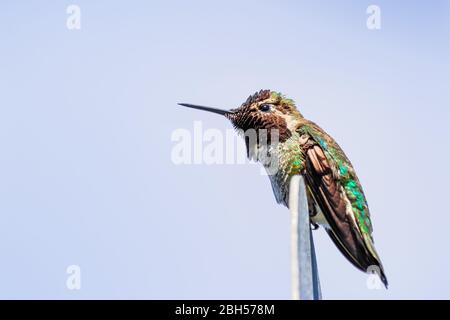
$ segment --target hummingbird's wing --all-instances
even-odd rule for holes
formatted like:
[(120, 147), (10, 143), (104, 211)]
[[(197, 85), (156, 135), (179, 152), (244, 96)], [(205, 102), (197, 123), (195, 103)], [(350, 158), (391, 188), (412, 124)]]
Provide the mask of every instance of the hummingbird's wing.
[(303, 173), (312, 196), (324, 215), (329, 225), (327, 231), (333, 241), (348, 260), (359, 269), (365, 272), (372, 266), (379, 268), (381, 281), (387, 286), (387, 282), (381, 262), (373, 244), (372, 233), (372, 226), (366, 199), (363, 193), (362, 188), (350, 162), (336, 142), (316, 124), (309, 122), (299, 127), (301, 149), (305, 160)]

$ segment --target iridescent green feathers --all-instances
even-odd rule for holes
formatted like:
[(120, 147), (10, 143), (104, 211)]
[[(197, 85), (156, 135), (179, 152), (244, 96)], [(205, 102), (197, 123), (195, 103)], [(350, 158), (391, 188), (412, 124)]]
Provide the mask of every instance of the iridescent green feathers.
[(339, 183), (344, 189), (346, 195), (351, 202), (352, 208), (354, 214), (361, 233), (365, 233), (371, 235), (372, 231), (372, 224), (370, 219), (368, 206), (362, 188), (351, 164), (339, 146), (321, 129), (313, 123), (305, 124), (299, 127), (298, 132), (301, 134), (308, 134), (321, 146), (328, 160), (333, 171), (334, 176)]
[[(361, 252), (357, 253), (364, 257), (361, 261), (367, 261), (361, 264), (362, 269), (372, 265), (380, 267), (381, 277), (387, 287), (387, 281), (380, 260), (373, 243), (372, 233), (373, 229), (368, 206), (362, 187), (352, 165), (340, 147), (329, 135), (313, 122), (303, 119), (299, 124), (296, 130), (301, 137), (304, 136), (310, 137), (320, 146), (327, 161), (327, 165), (330, 169), (335, 183), (342, 188), (341, 196), (348, 205), (346, 211), (350, 221), (353, 221), (354, 227), (360, 235), (365, 247), (370, 256), (366, 256)], [(349, 254), (351, 259), (355, 259), (354, 262), (358, 263), (359, 258), (353, 254)], [(370, 254), (376, 260), (371, 262)], [(342, 246), (345, 251), (345, 244)]]
[[(379, 258), (373, 245), (372, 228), (367, 202), (360, 183), (350, 162), (338, 144), (324, 131), (314, 123), (304, 118), (297, 108), (293, 100), (278, 92), (262, 90), (252, 95), (236, 109), (227, 110), (188, 104), (181, 104), (187, 107), (214, 112), (225, 116), (245, 139), (248, 155), (263, 155), (255, 158), (266, 167), (277, 202), (288, 205), (290, 179), (293, 175), (302, 174), (306, 182), (312, 223), (322, 223), (333, 241), (346, 258), (358, 268), (365, 271), (372, 266), (379, 267), (382, 281), (387, 285), (387, 281)], [(274, 167), (272, 161), (266, 162), (266, 158), (279, 160)], [(247, 133), (252, 133), (257, 139), (248, 139)]]
[[(270, 177), (276, 200), (287, 205), (289, 193), (288, 189), (290, 177), (296, 174), (306, 174), (309, 178), (309, 183), (316, 184), (310, 188), (323, 194), (312, 196), (319, 200), (318, 205), (322, 211), (327, 211), (327, 219), (335, 220), (331, 224), (333, 231), (332, 237), (340, 249), (356, 266), (363, 270), (372, 264), (380, 267), (382, 280), (387, 286), (387, 281), (385, 277), (379, 257), (373, 244), (372, 233), (373, 229), (368, 206), (362, 187), (352, 165), (340, 147), (327, 133), (314, 123), (304, 118), (297, 109), (293, 100), (286, 98), (282, 93), (264, 91), (264, 99), (258, 103), (273, 103), (277, 112), (273, 116), (283, 120), (272, 120), (284, 132), (287, 128), (289, 133), (277, 149), (280, 171)], [(307, 154), (311, 152), (317, 156), (315, 164), (321, 166), (320, 154), (322, 153), (327, 162), (323, 168), (332, 172), (331, 176), (318, 172), (305, 172), (305, 170), (313, 170)], [(318, 153), (314, 151), (314, 145), (319, 146), (322, 152)], [(261, 99), (261, 94), (252, 97), (253, 101)], [(306, 165), (309, 160), (310, 166)]]

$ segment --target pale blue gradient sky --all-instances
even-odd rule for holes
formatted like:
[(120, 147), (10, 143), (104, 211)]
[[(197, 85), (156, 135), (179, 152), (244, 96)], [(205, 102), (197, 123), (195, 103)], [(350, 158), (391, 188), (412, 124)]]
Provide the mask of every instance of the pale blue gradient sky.
[[(0, 298), (207, 298), (289, 298), (289, 215), (285, 208), (276, 205), (268, 180), (255, 165), (225, 166), (175, 166), (171, 161), (171, 132), (178, 128), (192, 128), (193, 120), (203, 120), (205, 128), (229, 129), (231, 124), (217, 116), (177, 107), (176, 102), (184, 101), (228, 107), (237, 107), (250, 93), (265, 87), (283, 92), (297, 101), (304, 115), (321, 125), (338, 140), (358, 171), (371, 208), (376, 245), (383, 260), (390, 283), (389, 291), (366, 289), (366, 276), (347, 263), (321, 229), (315, 235), (324, 298), (392, 299), (417, 298), (450, 298), (450, 217), (447, 160), (450, 156), (450, 78), (450, 1), (267, 1), (80, 1), (4, 1), (0, 6)], [(82, 271), (82, 290), (69, 292), (65, 286), (67, 265), (78, 264)], [(382, 9), (382, 30), (370, 32), (366, 27), (366, 7), (377, 3)], [(82, 30), (66, 30), (66, 6), (75, 3), (82, 9)]]

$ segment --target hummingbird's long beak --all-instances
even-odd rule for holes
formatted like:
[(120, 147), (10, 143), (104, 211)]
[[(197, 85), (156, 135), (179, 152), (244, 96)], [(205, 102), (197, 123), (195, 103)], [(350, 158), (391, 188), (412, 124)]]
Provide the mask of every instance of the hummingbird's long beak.
[(191, 104), (183, 103), (178, 103), (178, 105), (179, 105), (191, 108), (207, 111), (218, 114), (223, 115), (231, 114), (235, 112), (231, 110), (224, 110), (212, 107), (195, 105)]

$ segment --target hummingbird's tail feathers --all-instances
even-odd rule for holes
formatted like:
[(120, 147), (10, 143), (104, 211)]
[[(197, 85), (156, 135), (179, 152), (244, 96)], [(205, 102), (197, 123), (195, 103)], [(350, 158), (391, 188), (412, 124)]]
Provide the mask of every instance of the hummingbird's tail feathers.
[(341, 185), (334, 174), (333, 164), (327, 157), (322, 147), (313, 141), (309, 140), (304, 144), (303, 148), (305, 155), (305, 169), (304, 173), (307, 184), (315, 201), (323, 213), (329, 225), (328, 233), (338, 248), (349, 261), (356, 267), (364, 272), (376, 272), (380, 275), (380, 279), (387, 285), (387, 281), (380, 261), (373, 245), (370, 233), (361, 231), (356, 223), (351, 204)]
[(376, 263), (373, 265), (369, 266), (370, 270), (368, 271), (377, 273), (384, 285), (385, 285), (386, 289), (388, 288), (388, 283), (381, 260), (375, 248), (372, 237), (366, 234), (363, 234), (364, 241), (365, 247), (367, 250), (367, 255), (371, 256), (371, 260), (372, 260)]
[(332, 229), (327, 228), (326, 230), (328, 234), (336, 246), (339, 250), (349, 262), (351, 262), (354, 266), (360, 270), (365, 271), (365, 269), (361, 262), (356, 259), (355, 258), (346, 248), (339, 239)]
[(328, 234), (336, 246), (339, 250), (349, 262), (361, 271), (366, 273), (371, 272), (376, 272), (386, 289), (388, 288), (388, 281), (384, 271), (384, 269), (380, 261), (376, 259), (370, 255), (366, 255), (366, 258), (362, 259), (359, 259), (351, 254), (346, 248), (340, 241), (337, 237), (333, 230), (327, 228), (326, 230)]
[(379, 273), (380, 278), (384, 285), (387, 290), (388, 288), (388, 281), (386, 276), (382, 267), (380, 267), (380, 275)]

